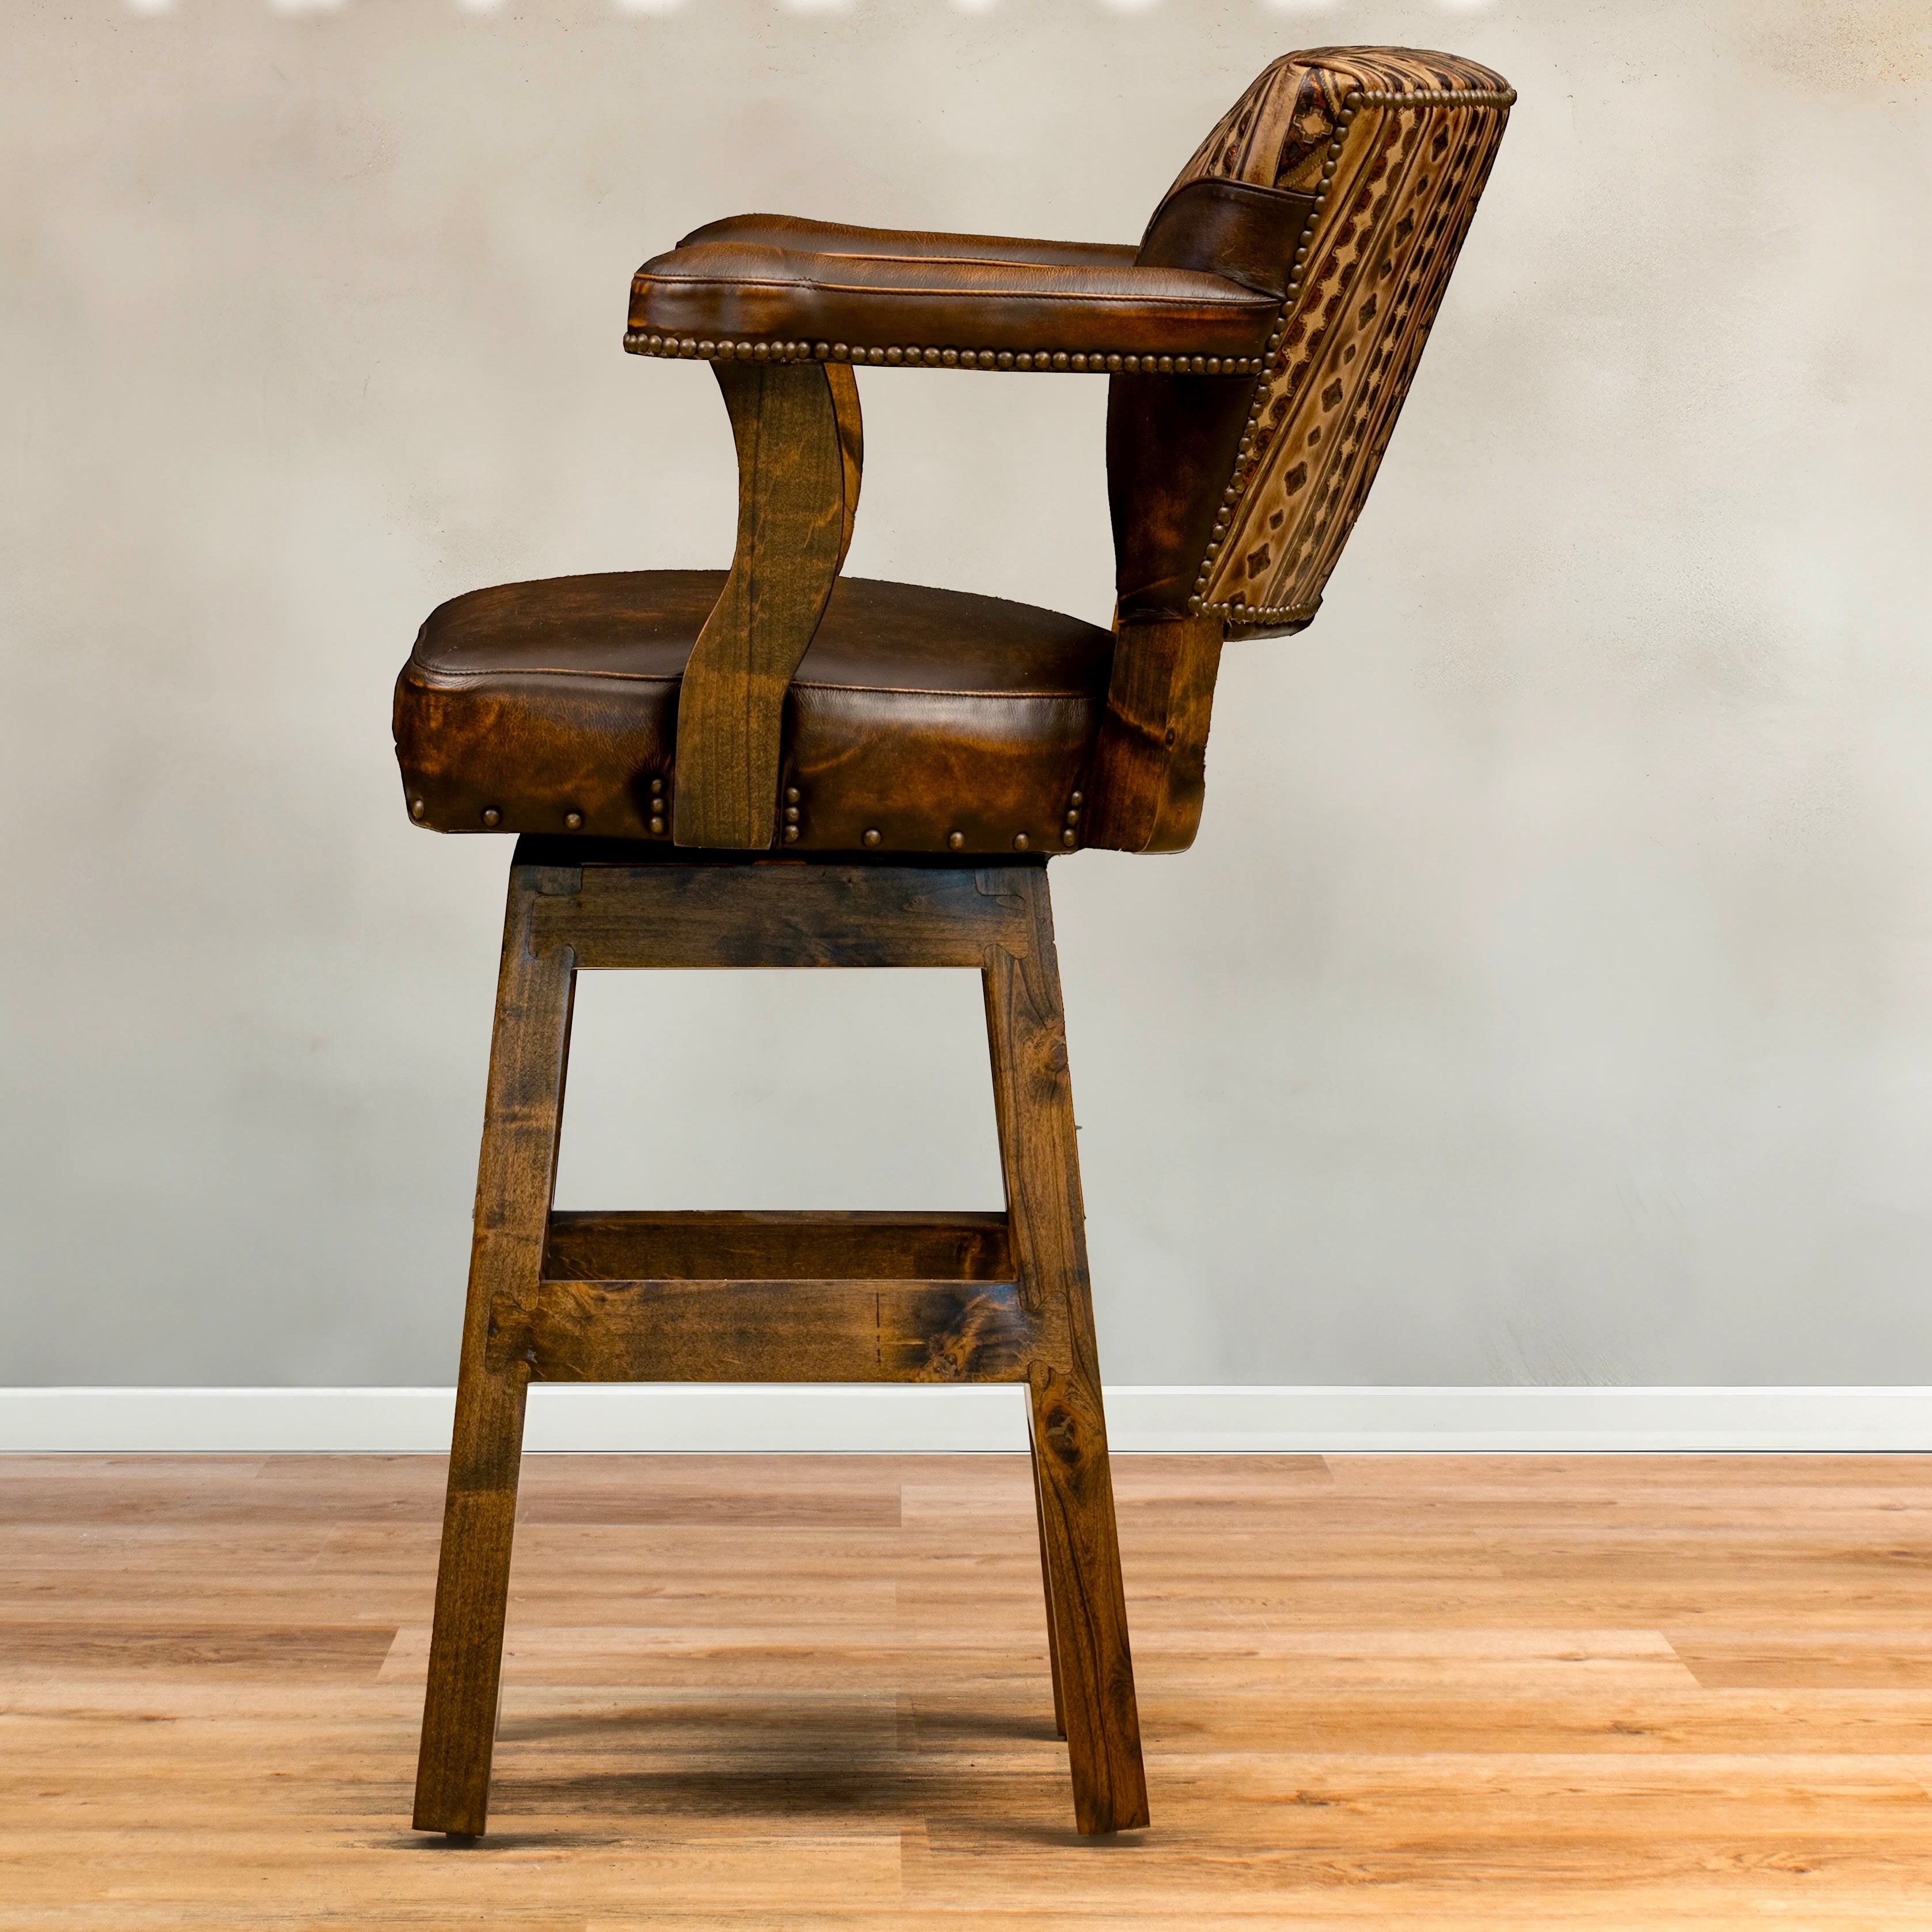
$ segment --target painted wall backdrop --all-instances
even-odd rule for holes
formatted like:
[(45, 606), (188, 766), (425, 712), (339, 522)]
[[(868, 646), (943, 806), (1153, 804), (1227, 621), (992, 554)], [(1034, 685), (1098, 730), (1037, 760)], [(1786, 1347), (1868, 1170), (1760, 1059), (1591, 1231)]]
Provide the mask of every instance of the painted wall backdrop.
[[(734, 475), (726, 419), (706, 370), (628, 359), (619, 346), (629, 272), (700, 221), (750, 208), (902, 225), (1130, 240), (1210, 122), (1266, 60), (1295, 45), (1384, 40), (1459, 50), (1502, 70), (1523, 98), (1378, 490), (1311, 632), (1227, 653), (1200, 842), (1184, 860), (1082, 855), (1054, 868), (1106, 1369), (1126, 1382), (1932, 1382), (1932, 658), (1928, 637), (1932, 22), (1916, 0), (1100, 5), (1096, 0), (504, 4), (10, 0), (0, 75), (0, 1382), (421, 1383), (452, 1380), (508, 842), (433, 838), (408, 826), (387, 738), (389, 684), (427, 610), (479, 583), (607, 568), (723, 563), (731, 546)], [(588, 979), (580, 1006), (560, 1198), (564, 1205), (986, 1206), (998, 1196), (976, 982), (965, 976)], [(1112, 596), (1099, 380), (879, 372), (862, 377), (869, 459), (852, 571), (995, 592), (1106, 620)]]

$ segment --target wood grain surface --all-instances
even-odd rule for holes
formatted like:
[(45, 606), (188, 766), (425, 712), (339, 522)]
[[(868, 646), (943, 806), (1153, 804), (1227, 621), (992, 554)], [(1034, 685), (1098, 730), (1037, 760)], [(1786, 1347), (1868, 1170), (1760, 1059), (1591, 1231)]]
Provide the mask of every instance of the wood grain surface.
[(1155, 1824), (1113, 1841), (1076, 1836), (1053, 1718), (1026, 1458), (532, 1457), (522, 1486), (491, 1835), (465, 1850), (406, 1828), (444, 1475), (440, 1459), (0, 1458), (0, 1928), (505, 1927), (523, 1932), (914, 1927), (1569, 1928), (1628, 1932), (1754, 1927), (1921, 1928), (1932, 1921), (1932, 1458), (1120, 1459), (1114, 1471)]
[[(1066, 1737), (1076, 1817), (1083, 1834), (1142, 1828), (1149, 1822), (1089, 1287), (1061, 995), (1044, 863), (835, 865), (598, 847), (580, 854), (554, 841), (522, 838), (512, 863), (455, 1427), (414, 1816), (417, 1828), (472, 1839), (485, 1829), (525, 1391), (530, 1381), (1025, 1382), (1058, 1730)], [(1007, 1210), (1001, 1216), (754, 1214), (550, 1214), (577, 968), (928, 965), (980, 968)]]
[(1028, 941), (1026, 903), (1016, 883), (1045, 865), (1037, 856), (974, 866), (848, 862), (824, 860), (760, 862), (754, 891), (745, 863), (583, 864), (574, 889), (547, 897), (533, 910), (534, 944), (570, 946), (581, 969), (980, 967), (989, 945), (1022, 950)]
[(834, 1210), (669, 1210), (553, 1213), (543, 1267), (544, 1278), (559, 1280), (706, 1279), (722, 1273), (746, 1280), (922, 1276), (953, 1280), (1012, 1280), (1005, 1215), (1001, 1212), (918, 1213)]
[(1015, 1283), (879, 1278), (770, 1280), (545, 1280), (530, 1312), (509, 1304), (492, 1330), (491, 1360), (525, 1357), (532, 1378), (554, 1382), (809, 1382), (1025, 1381), (1034, 1351), (1035, 1326)]
[(1118, 627), (1105, 713), (1096, 748), (1090, 786), (1094, 801), (1082, 840), (1085, 844), (1137, 852), (1172, 852), (1190, 847), (1198, 827), (1204, 801), (1206, 749), (1222, 643), (1222, 625), (1218, 617), (1124, 624)]
[(520, 1357), (490, 1354), (489, 1330), (507, 1306), (526, 1317), (535, 1306), (554, 1196), (575, 974), (568, 950), (532, 951), (533, 912), (547, 898), (572, 884), (574, 875), (522, 862), (512, 867), (490, 1056), (438, 1590), (437, 1638), (424, 1714), (415, 1816), (421, 1828), (475, 1833), (484, 1829), (528, 1372)]
[(1145, 1826), (1148, 1808), (1115, 1521), (1092, 1306), (1065, 1022), (1045, 871), (1014, 877), (1030, 913), (1031, 932), (1019, 956), (1000, 948), (990, 953), (982, 977), (994, 1102), (1011, 1243), (1024, 1298), (1041, 1336), (1030, 1366), (1030, 1444), (1046, 1599), (1052, 1622), (1056, 1718), (1066, 1736), (1076, 1816), (1084, 1832), (1109, 1832)]
[(773, 843), (777, 825), (782, 714), (785, 691), (817, 628), (852, 536), (862, 465), (862, 440), (856, 380), (850, 369), (819, 364), (713, 364), (731, 420), (740, 472), (736, 550), (722, 594), (698, 638), (684, 674), (680, 701), (674, 836), (680, 846), (763, 850)]

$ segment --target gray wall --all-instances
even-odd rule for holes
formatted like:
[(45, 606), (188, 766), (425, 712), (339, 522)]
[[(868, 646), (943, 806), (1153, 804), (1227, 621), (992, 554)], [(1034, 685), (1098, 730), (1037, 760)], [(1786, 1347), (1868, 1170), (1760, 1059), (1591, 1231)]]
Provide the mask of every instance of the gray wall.
[[(628, 361), (618, 344), (629, 270), (700, 220), (756, 207), (892, 224), (1130, 239), (1206, 127), (1268, 58), (1294, 44), (1352, 40), (1449, 46), (1499, 67), (1524, 96), (1377, 493), (1310, 634), (1228, 652), (1201, 841), (1182, 860), (1086, 854), (1054, 868), (1106, 1365), (1118, 1381), (1805, 1382), (1932, 1381), (1932, 665), (1927, 662), (1928, 41), (1920, 4), (1183, 6), (1112, 12), (1090, 0), (865, 0), (843, 12), (710, 0), (651, 16), (586, 0), (478, 14), (429, 0), (280, 14), (254, 0), (189, 0), (148, 17), (101, 0), (10, 0), (0, 82), (0, 326), (4, 326), (0, 971), (0, 1382), (416, 1382), (452, 1378), (506, 843), (430, 838), (406, 825), (386, 736), (388, 684), (424, 613), (462, 588), (514, 576), (724, 560), (734, 487), (726, 423), (706, 371)], [(988, 1205), (997, 1188), (975, 986), (956, 975), (589, 982), (564, 1156), (566, 1204)], [(1098, 381), (879, 373), (864, 381), (869, 464), (852, 570), (999, 592), (1105, 620), (1111, 597)]]

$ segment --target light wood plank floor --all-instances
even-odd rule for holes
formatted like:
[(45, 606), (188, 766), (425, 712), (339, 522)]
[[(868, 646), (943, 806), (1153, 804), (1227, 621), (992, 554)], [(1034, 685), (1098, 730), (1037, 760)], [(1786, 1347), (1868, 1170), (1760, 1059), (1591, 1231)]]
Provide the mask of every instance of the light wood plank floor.
[(442, 1478), (434, 1459), (0, 1459), (0, 1927), (631, 1928), (896, 1927), (1635, 1928), (1932, 1927), (1932, 1458), (1123, 1459), (1117, 1474), (1155, 1827), (1117, 1842), (1078, 1840), (1050, 1706), (1029, 1480), (1022, 1459), (535, 1458), (526, 1464), (492, 1834), (467, 1851), (406, 1830)]

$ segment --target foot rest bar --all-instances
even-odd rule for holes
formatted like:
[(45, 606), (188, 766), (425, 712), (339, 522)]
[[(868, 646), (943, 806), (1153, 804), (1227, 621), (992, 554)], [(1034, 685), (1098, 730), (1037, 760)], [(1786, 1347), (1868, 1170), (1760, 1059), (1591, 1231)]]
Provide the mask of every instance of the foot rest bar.
[(784, 1280), (544, 1280), (532, 1309), (501, 1296), (492, 1306), (488, 1355), (498, 1371), (520, 1356), (533, 1380), (582, 1382), (718, 1380), (752, 1382), (1023, 1382), (1034, 1352), (1034, 1327), (1014, 1282), (880, 1278)]
[(542, 1274), (547, 1280), (799, 1282), (883, 1278), (902, 1280), (1000, 1282), (1015, 1279), (1004, 1214), (817, 1212), (554, 1212), (550, 1217)]

